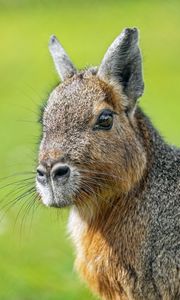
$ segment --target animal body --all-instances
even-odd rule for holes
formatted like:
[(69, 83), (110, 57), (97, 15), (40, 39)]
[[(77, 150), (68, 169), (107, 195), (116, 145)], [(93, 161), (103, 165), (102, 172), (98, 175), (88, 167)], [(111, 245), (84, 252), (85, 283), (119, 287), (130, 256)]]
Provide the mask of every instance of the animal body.
[(43, 134), (39, 150), (39, 165), (37, 169), (37, 190), (44, 204), (58, 209), (65, 206), (72, 206), (70, 215), (68, 228), (76, 249), (76, 260), (75, 264), (78, 271), (93, 291), (103, 299), (110, 300), (176, 300), (180, 299), (180, 156), (180, 150), (166, 144), (151, 122), (138, 105), (137, 100), (143, 94), (144, 86), (142, 72), (142, 61), (138, 43), (138, 30), (134, 28), (126, 28), (115, 40), (107, 51), (99, 67), (77, 71), (70, 59), (54, 35), (50, 38), (49, 47), (57, 70), (62, 82), (52, 92), (45, 107), (42, 120)]

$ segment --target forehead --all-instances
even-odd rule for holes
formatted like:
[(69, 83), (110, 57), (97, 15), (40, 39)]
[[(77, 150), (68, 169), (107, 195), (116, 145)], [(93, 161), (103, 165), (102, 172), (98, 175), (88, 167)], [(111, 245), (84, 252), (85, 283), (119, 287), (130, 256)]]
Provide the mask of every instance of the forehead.
[(56, 87), (51, 94), (44, 112), (44, 123), (52, 127), (62, 126), (62, 122), (63, 123), (73, 122), (74, 126), (76, 122), (82, 123), (93, 115), (99, 104), (103, 103), (109, 107), (109, 105), (113, 106), (113, 102), (112, 91), (110, 87), (104, 82), (99, 79), (94, 75), (88, 76), (84, 76), (83, 74), (79, 74)]

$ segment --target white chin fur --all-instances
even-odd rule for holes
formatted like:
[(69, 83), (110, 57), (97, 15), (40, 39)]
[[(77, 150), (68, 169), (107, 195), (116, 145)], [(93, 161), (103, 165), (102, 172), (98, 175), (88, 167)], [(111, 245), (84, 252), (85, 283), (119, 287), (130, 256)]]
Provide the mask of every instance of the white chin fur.
[(54, 203), (54, 201), (52, 193), (48, 187), (43, 187), (42, 189), (42, 187), (36, 180), (36, 188), (41, 197), (41, 199), (44, 205), (48, 206), (52, 206)]

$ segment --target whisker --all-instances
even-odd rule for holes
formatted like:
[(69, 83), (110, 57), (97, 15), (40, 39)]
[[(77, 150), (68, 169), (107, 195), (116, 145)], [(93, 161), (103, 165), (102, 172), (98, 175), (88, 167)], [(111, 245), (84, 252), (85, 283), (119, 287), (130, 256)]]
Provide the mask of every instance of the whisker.
[(8, 198), (10, 197), (8, 196), (13, 196), (13, 197), (18, 195), (20, 191), (23, 191), (28, 185), (29, 187), (29, 183), (26, 183), (26, 184), (18, 186), (15, 186), (17, 187), (6, 194), (5, 195), (1, 200), (1, 204)]
[(34, 195), (35, 191), (33, 192), (32, 193), (29, 197), (26, 197), (23, 199), (24, 201), (21, 206), (16, 217), (15, 225), (17, 222), (18, 218), (21, 213), (21, 212), (26, 204), (27, 204), (27, 200), (29, 205), (29, 198), (30, 200), (33, 195)]
[[(24, 225), (25, 227), (25, 222), (28, 216), (29, 215), (32, 208), (35, 204), (36, 196), (34, 191), (34, 195), (30, 195), (32, 196), (27, 198), (26, 197), (26, 201), (24, 206), (23, 204), (18, 214), (16, 222), (18, 219), (18, 215), (19, 217), (22, 211), (23, 214), (21, 219), (20, 230), (20, 236), (22, 236), (23, 230)], [(32, 217), (31, 219), (31, 225), (32, 223)], [(33, 198), (31, 197), (33, 196)]]
[(0, 177), (0, 181), (3, 181), (13, 177), (20, 176), (29, 175), (36, 174), (36, 172), (34, 171), (31, 171), (27, 172), (22, 172), (14, 173), (10, 175), (4, 177)]
[(114, 178), (118, 179), (122, 181), (126, 181), (124, 179), (119, 176), (118, 176), (114, 174), (109, 173), (105, 172), (107, 173), (104, 172), (94, 171), (90, 169), (80, 169), (78, 170), (82, 173), (91, 175), (91, 173), (94, 174), (98, 175), (100, 176), (98, 177), (95, 178), (102, 179), (104, 178), (101, 178), (100, 175), (104, 175), (105, 176)]
[(1, 190), (13, 185), (19, 185), (27, 181), (29, 181), (34, 180), (34, 176), (32, 177), (31, 177), (23, 179), (17, 181), (11, 182), (2, 186), (0, 186), (0, 190)]
[[(89, 185), (87, 181), (85, 183), (81, 178), (81, 184), (80, 189), (79, 189), (81, 194), (84, 193), (84, 195), (88, 197), (89, 198), (92, 194), (93, 196), (92, 198), (91, 196), (91, 201), (93, 201), (93, 202), (99, 211), (100, 208), (99, 203), (97, 198), (99, 198), (103, 200), (104, 202), (104, 198), (99, 194)], [(87, 203), (88, 205), (88, 200)], [(86, 204), (86, 201), (85, 202)]]
[(5, 215), (10, 208), (20, 201), (20, 200), (29, 195), (31, 195), (32, 192), (36, 190), (34, 189), (36, 188), (32, 187), (31, 188), (27, 190), (23, 193), (11, 200), (7, 203), (1, 207), (1, 210), (4, 210), (5, 208), (4, 215)]

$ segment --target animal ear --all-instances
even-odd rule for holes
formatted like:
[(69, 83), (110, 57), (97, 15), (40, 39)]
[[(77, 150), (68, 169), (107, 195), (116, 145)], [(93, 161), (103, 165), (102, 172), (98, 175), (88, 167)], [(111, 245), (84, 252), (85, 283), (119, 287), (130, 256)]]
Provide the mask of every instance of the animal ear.
[(115, 40), (112, 44), (108, 49), (103, 59), (98, 71), (98, 76), (103, 79), (110, 81), (114, 81), (119, 83), (122, 87), (124, 94), (132, 101), (131, 105), (135, 103), (138, 98), (143, 94), (144, 86), (142, 72), (142, 68), (141, 55), (140, 50), (138, 46), (138, 30), (135, 28), (126, 28)]
[(68, 56), (60, 43), (57, 38), (53, 35), (50, 37), (49, 46), (49, 50), (53, 59), (57, 72), (59, 75), (62, 81), (63, 81), (67, 78), (72, 76), (77, 72), (76, 69)]

